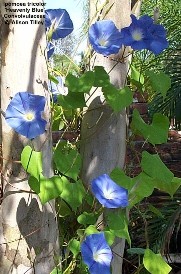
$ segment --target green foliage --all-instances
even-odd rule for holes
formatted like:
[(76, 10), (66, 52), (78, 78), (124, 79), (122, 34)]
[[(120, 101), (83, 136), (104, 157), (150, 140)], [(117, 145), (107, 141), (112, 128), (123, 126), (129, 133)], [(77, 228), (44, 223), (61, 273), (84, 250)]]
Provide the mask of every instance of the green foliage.
[(132, 120), (131, 124), (131, 128), (135, 134), (142, 135), (145, 139), (147, 141), (154, 145), (156, 144), (160, 144), (166, 142), (168, 137), (169, 121), (167, 117), (159, 113), (154, 114), (151, 126), (144, 122), (140, 115), (138, 110), (135, 109), (133, 112)]
[(132, 103), (133, 99), (133, 93), (129, 87), (125, 87), (119, 90), (114, 86), (110, 84), (103, 87), (103, 92), (108, 104), (110, 105), (115, 112), (118, 112), (122, 110), (126, 107), (127, 107)]
[[(42, 173), (41, 152), (37, 152), (28, 146), (24, 148), (21, 157), (21, 162), (24, 168), (30, 175), (28, 182), (31, 188), (40, 198), (43, 205), (53, 199), (57, 198), (57, 210), (61, 225), (66, 226), (62, 229), (61, 236), (62, 242), (66, 242), (65, 246), (67, 251), (66, 257), (66, 262), (63, 266), (63, 273), (71, 273), (76, 268), (86, 273), (85, 267), (78, 265), (78, 258), (80, 251), (80, 243), (85, 236), (94, 233), (99, 233), (99, 226), (102, 224), (97, 224), (98, 217), (103, 211), (104, 221), (104, 230), (105, 236), (109, 245), (113, 244), (116, 237), (125, 238), (130, 246), (131, 244), (131, 239), (128, 227), (129, 223), (125, 209), (109, 210), (102, 209), (97, 208), (97, 203), (90, 193), (86, 191), (80, 179), (81, 159), (78, 146), (65, 141), (59, 141), (53, 152), (53, 157), (54, 167), (56, 174), (51, 178), (45, 178)], [(114, 112), (118, 112), (129, 106), (133, 100), (133, 90), (137, 90), (144, 91), (146, 80), (153, 90), (159, 93), (164, 97), (170, 85), (170, 79), (164, 73), (156, 74), (151, 71), (146, 73), (139, 72), (134, 66), (131, 66), (131, 73), (129, 77), (130, 87), (127, 86), (119, 90), (110, 83), (109, 74), (105, 71), (103, 67), (99, 66), (92, 71), (86, 72), (81, 76), (76, 76), (69, 73), (66, 78), (66, 84), (69, 90), (68, 96), (58, 95), (58, 104), (53, 106), (54, 110), (52, 128), (57, 130), (64, 127), (68, 124), (66, 117), (70, 118), (77, 110), (82, 108), (86, 105), (85, 98), (92, 88), (96, 89), (101, 87), (107, 104), (112, 108)], [(142, 170), (140, 174), (132, 178), (126, 175), (126, 173), (118, 168), (112, 170), (110, 176), (117, 184), (127, 189), (129, 196), (129, 204), (128, 209), (131, 210), (146, 198), (151, 196), (155, 188), (166, 192), (173, 196), (181, 184), (181, 179), (174, 176), (172, 172), (166, 167), (157, 154), (152, 155), (145, 151), (143, 151), (140, 165)], [(169, 121), (167, 117), (159, 113), (154, 114), (151, 125), (144, 122), (139, 113), (138, 110), (134, 110), (131, 125), (132, 131), (136, 134), (142, 135), (146, 141), (154, 145), (166, 142), (168, 135)], [(128, 253), (132, 254), (144, 255), (144, 266), (150, 274), (160, 270), (149, 265), (152, 258), (158, 265), (158, 261), (162, 265), (161, 257), (148, 250), (149, 249), (137, 248), (128, 248)], [(159, 217), (163, 219), (161, 212), (153, 206), (150, 206), (147, 212), (151, 212)], [(166, 262), (162, 269), (168, 269)], [(54, 75), (48, 76), (54, 81)], [(71, 228), (71, 232), (67, 232), (67, 228)], [(67, 261), (68, 256), (71, 258), (70, 262)]]
[(105, 229), (104, 233), (106, 240), (109, 246), (110, 245), (111, 246), (114, 242), (116, 236), (115, 235), (113, 231), (108, 231), (110, 230), (106, 231)]
[[(122, 170), (116, 168), (110, 172), (111, 179), (128, 190), (129, 200), (129, 205), (127, 209), (103, 209), (92, 195), (90, 189), (85, 187), (80, 179), (81, 159), (79, 152), (79, 144), (77, 140), (73, 143), (60, 140), (53, 150), (53, 164), (55, 175), (51, 178), (45, 178), (42, 173), (42, 157), (41, 152), (36, 152), (29, 146), (25, 147), (21, 155), (21, 162), (24, 168), (30, 176), (28, 182), (30, 187), (39, 197), (43, 205), (56, 198), (56, 207), (60, 228), (60, 241), (63, 247), (62, 272), (56, 267), (51, 274), (57, 273), (61, 274), (80, 273), (88, 273), (79, 256), (81, 243), (87, 235), (104, 231), (107, 242), (111, 247), (116, 237), (126, 239), (130, 247), (134, 236), (129, 232), (142, 218), (144, 225), (144, 243), (141, 247), (129, 248), (126, 252), (132, 255), (139, 254), (139, 259), (143, 259), (143, 264), (136, 270), (140, 273), (167, 274), (171, 269), (164, 261), (161, 256), (152, 252), (148, 247), (152, 248), (149, 231), (148, 222), (153, 220), (153, 215), (163, 222), (165, 216), (162, 211), (146, 202), (156, 189), (163, 191), (173, 197), (181, 184), (181, 179), (174, 176), (161, 160), (158, 154), (153, 154), (143, 151), (140, 166), (142, 170), (136, 177), (130, 177)], [(79, 132), (81, 117), (75, 113), (82, 113), (90, 96), (90, 91), (95, 92), (98, 88), (103, 94), (105, 99), (104, 103), (110, 106), (113, 112), (120, 112), (132, 104), (134, 91), (142, 93), (147, 91), (150, 96), (149, 101), (154, 96), (158, 96), (164, 104), (168, 101), (168, 95), (173, 86), (173, 78), (166, 75), (164, 56), (169, 56), (164, 52), (162, 58), (151, 55), (145, 50), (134, 54), (138, 60), (132, 62), (127, 80), (128, 86), (118, 89), (111, 83), (109, 75), (102, 66), (95, 66), (92, 71), (84, 71), (65, 53), (60, 55), (54, 54), (55, 67), (49, 69), (49, 79), (57, 84), (56, 75), (65, 75), (65, 84), (69, 91), (67, 96), (59, 95), (57, 104), (52, 102), (52, 129), (56, 130), (73, 128)], [(153, 146), (167, 142), (169, 125), (169, 119), (158, 111), (152, 115), (152, 124), (145, 123), (138, 111), (134, 110), (132, 118), (131, 127), (134, 134), (138, 134), (144, 137), (145, 142), (149, 142)], [(133, 212), (136, 208), (140, 215), (129, 227), (128, 211)], [(179, 118), (180, 111), (178, 102), (174, 111)], [(72, 121), (79, 117), (79, 123), (74, 121), (75, 128)], [(100, 215), (103, 216), (99, 224), (98, 219)], [(156, 6), (149, 2), (149, 6)], [(159, 228), (163, 233), (163, 226)], [(180, 65), (177, 64), (177, 72)]]
[(54, 54), (53, 58), (54, 62), (54, 67), (55, 65), (56, 70), (61, 71), (62, 75), (66, 75), (67, 71), (69, 71), (69, 72), (78, 74), (80, 72), (80, 68), (79, 67), (76, 63), (72, 58), (72, 57), (67, 55), (66, 53), (64, 54), (61, 53), (60, 55), (58, 54)]
[(127, 249), (127, 252), (130, 254), (134, 254), (143, 255), (145, 253), (145, 249), (141, 248), (129, 248), (131, 249)]
[(84, 98), (84, 94), (79, 92), (75, 92), (71, 93), (67, 93), (69, 94), (66, 96), (62, 95), (58, 95), (58, 102), (63, 108), (67, 109), (71, 109), (82, 108), (86, 106), (85, 100)]
[(43, 204), (44, 204), (52, 199), (54, 199), (58, 197), (63, 191), (64, 188), (68, 182), (67, 178), (62, 176), (63, 177), (55, 176), (51, 178), (45, 178), (42, 174), (39, 179), (39, 181), (33, 177), (30, 177), (29, 182), (29, 184), (32, 190), (34, 190), (39, 196), (42, 203)]
[(49, 72), (48, 73), (48, 78), (50, 81), (55, 83), (56, 84), (60, 83), (59, 82), (55, 76)]
[(92, 87), (97, 87), (95, 88), (101, 87), (107, 102), (115, 112), (120, 111), (131, 104), (133, 100), (133, 93), (129, 87), (125, 87), (121, 89), (115, 88), (110, 82), (109, 76), (102, 66), (98, 66), (94, 68), (94, 71), (90, 71), (86, 72), (81, 76), (77, 77), (69, 73), (66, 78), (66, 82), (65, 83), (68, 88), (69, 92), (67, 96), (59, 95), (58, 98), (58, 102), (63, 108), (67, 109), (72, 108), (70, 109), (83, 108), (85, 105), (84, 94), (89, 93)]
[(170, 75), (171, 81), (171, 87), (168, 91), (165, 98), (163, 98), (161, 94), (156, 94), (153, 98), (149, 105), (149, 109), (151, 117), (155, 112), (159, 112), (169, 117), (170, 121), (172, 118), (172, 122), (175, 127), (175, 128), (179, 129), (181, 128), (180, 123), (181, 125), (181, 114), (180, 110), (181, 106), (181, 76), (180, 78), (181, 72), (181, 49), (179, 48), (171, 52), (165, 61), (165, 72)]
[(149, 272), (149, 273), (154, 274), (166, 274), (170, 273), (171, 269), (171, 268), (163, 259), (160, 254), (154, 254), (150, 249), (146, 249), (144, 255), (143, 259), (143, 263), (145, 267)]
[[(160, 15), (157, 22), (164, 25), (167, 31), (167, 35), (169, 43), (169, 48), (165, 50), (161, 55), (155, 56), (152, 54), (147, 56), (147, 58), (144, 58), (145, 56), (142, 51), (135, 51), (134, 56), (133, 62), (135, 67), (142, 67), (142, 72), (149, 70), (159, 73), (162, 71), (169, 75), (171, 79), (171, 87), (168, 91), (165, 98), (163, 98), (162, 94), (155, 93), (149, 89), (149, 99), (150, 103), (149, 108), (151, 118), (153, 114), (158, 112), (163, 114), (167, 116), (172, 122), (175, 128), (181, 130), (181, 119), (180, 115), (181, 99), (181, 77), (180, 79), (181, 71), (180, 61), (181, 59), (181, 50), (180, 46), (181, 42), (181, 38), (180, 34), (181, 30), (181, 25), (178, 23), (180, 19), (180, 0), (170, 0), (166, 1), (162, 0), (155, 0), (151, 1), (147, 0), (143, 0), (141, 7), (141, 15), (146, 14), (153, 16), (154, 9), (157, 7)], [(148, 92), (148, 86), (147, 89)]]
[(52, 272), (49, 274), (62, 274), (62, 271), (56, 267), (57, 268), (54, 268)]
[(68, 204), (62, 199), (59, 197), (57, 200), (57, 207), (58, 215), (61, 219), (63, 217), (70, 216), (72, 214), (72, 210)]
[(42, 203), (43, 204), (44, 204), (52, 199), (54, 199), (58, 197), (63, 190), (63, 188), (67, 181), (67, 178), (62, 176), (63, 177), (55, 176), (51, 178), (49, 178), (41, 177), (40, 182), (40, 193), (38, 193), (39, 196)]
[(80, 155), (77, 150), (69, 145), (68, 146), (66, 142), (59, 142), (55, 149), (53, 157), (53, 159), (56, 165), (57, 170), (61, 172), (61, 174), (62, 174), (71, 178), (75, 180), (76, 181), (77, 180), (81, 165), (81, 160)]
[(143, 171), (149, 176), (156, 180), (164, 182), (165, 184), (169, 184), (172, 180), (174, 176), (172, 172), (168, 169), (157, 154), (152, 155), (145, 151), (142, 154), (141, 166)]
[(83, 212), (77, 219), (80, 224), (85, 225), (90, 224), (88, 225), (92, 224), (92, 225), (96, 223), (98, 216), (98, 214), (92, 213)]
[(147, 152), (145, 150), (142, 154), (142, 157), (141, 166), (144, 172), (153, 179), (153, 183), (155, 188), (159, 189), (166, 192), (172, 196), (174, 194), (181, 184), (181, 179), (176, 177), (174, 177), (173, 173), (166, 167), (160, 158), (157, 154), (151, 155)]
[(52, 131), (57, 131), (63, 129), (65, 125), (65, 122), (63, 120), (63, 111), (61, 106), (54, 104), (53, 106), (52, 121), (53, 121), (52, 124)]
[(130, 191), (134, 185), (134, 183), (133, 179), (127, 176), (124, 172), (124, 171), (118, 168), (113, 169), (110, 175), (111, 179), (117, 183), (119, 185), (125, 188), (130, 192)]
[(89, 225), (85, 230), (85, 234), (88, 235), (95, 233), (98, 233), (98, 231), (95, 225)]
[(141, 72), (137, 70), (135, 66), (131, 65), (130, 67), (131, 71), (131, 74), (129, 78), (131, 84), (137, 88), (137, 90), (142, 91), (144, 91), (145, 87), (144, 89), (144, 83), (145, 81), (144, 76)]
[(102, 66), (95, 66), (94, 69), (94, 73), (95, 71), (94, 76), (95, 74), (94, 82), (94, 86), (97, 87), (103, 87), (108, 84), (110, 83), (110, 78), (108, 74)]
[(133, 182), (134, 180), (134, 185), (130, 193), (130, 203), (129, 207), (131, 208), (132, 207), (136, 204), (142, 201), (145, 197), (149, 197), (153, 192), (154, 188), (154, 181), (152, 177), (150, 176), (149, 176), (143, 172), (141, 172), (138, 176), (134, 177)]
[(79, 207), (82, 203), (82, 201), (85, 195), (85, 190), (83, 185), (81, 181), (79, 181), (75, 183), (71, 183), (66, 180), (63, 185), (63, 190), (61, 194), (61, 197), (71, 206), (72, 210), (76, 211), (77, 207)]
[(87, 71), (89, 72), (86, 72), (80, 77), (79, 78), (74, 76), (75, 75), (70, 74), (66, 77), (66, 81), (65, 83), (69, 90), (69, 92), (84, 93), (89, 93), (94, 83), (94, 73), (91, 71)]
[(30, 174), (38, 180), (39, 180), (40, 177), (42, 172), (42, 153), (40, 152), (33, 151), (33, 149), (29, 146), (25, 146), (21, 154), (21, 163), (24, 169)]
[(70, 250), (73, 254), (75, 258), (79, 253), (80, 251), (80, 242), (75, 239), (72, 239), (69, 243), (68, 247), (69, 247)]
[(163, 72), (157, 73), (152, 72), (154, 71), (146, 71), (146, 76), (148, 76), (149, 82), (152, 88), (152, 90), (158, 92), (156, 93), (161, 93), (164, 99), (166, 95), (168, 90), (170, 89), (171, 85), (171, 80), (169, 76)]
[(128, 230), (128, 220), (126, 214), (126, 210), (124, 210), (118, 209), (116, 212), (111, 210), (107, 212), (106, 213), (107, 221), (109, 230), (116, 236), (122, 238), (126, 239), (128, 241), (129, 245), (131, 245), (131, 241), (130, 236)]

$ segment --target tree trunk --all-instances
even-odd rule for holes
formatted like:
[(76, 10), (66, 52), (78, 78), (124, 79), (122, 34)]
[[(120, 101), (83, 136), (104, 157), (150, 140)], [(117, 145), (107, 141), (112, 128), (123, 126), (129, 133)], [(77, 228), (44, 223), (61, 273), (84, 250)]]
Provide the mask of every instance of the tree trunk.
[[(81, 136), (81, 151), (83, 159), (82, 172), (82, 178), (85, 184), (89, 185), (92, 179), (104, 173), (110, 174), (110, 172), (117, 167), (124, 169), (126, 146), (126, 139), (127, 123), (126, 110), (115, 114), (110, 107), (103, 103), (104, 99), (100, 90), (98, 89), (91, 97), (88, 101), (88, 110), (83, 118)], [(109, 19), (113, 20), (117, 27), (120, 28), (130, 25), (131, 2), (127, 0), (110, 0), (106, 6), (102, 9), (100, 9), (95, 5), (101, 1), (91, 0), (90, 3), (90, 20), (91, 24), (96, 20), (95, 15), (101, 10), (99, 14), (99, 18), (104, 19)], [(94, 55), (94, 59), (90, 62), (95, 65), (103, 66), (108, 73), (111, 69), (110, 75), (111, 84), (113, 84), (118, 88), (124, 87), (128, 68), (128, 62), (125, 60), (116, 65), (117, 60), (122, 60), (122, 52), (121, 52), (113, 57), (114, 61), (99, 54)], [(125, 241), (124, 239), (116, 238), (115, 242), (112, 247), (113, 252), (112, 271), (113, 274), (122, 274), (122, 259), (124, 251)], [(126, 56), (126, 52), (123, 54)]]
[[(55, 217), (54, 201), (42, 206), (37, 196), (31, 190), (28, 184), (28, 178), (26, 173), (19, 162), (23, 146), (27, 144), (27, 139), (14, 132), (7, 124), (2, 115), (2, 127), (1, 131), (2, 143), (2, 154), (3, 160), (2, 173), (3, 201), (1, 206), (0, 223), (0, 273), (33, 274), (31, 273), (44, 274), (49, 274), (54, 267), (54, 258), (57, 248), (57, 240), (58, 230)], [(18, 19), (21, 20), (27, 20), (29, 24), (6, 24), (3, 15), (8, 13), (5, 9), (4, 3), (18, 3), (14, 0), (8, 1), (3, 0), (1, 3), (1, 42), (1, 108), (4, 112), (11, 99), (17, 92), (26, 91), (45, 96), (48, 100), (47, 82), (48, 78), (47, 68), (45, 56), (46, 41), (44, 24), (31, 24), (30, 19)], [(47, 128), (46, 133), (36, 138), (33, 142), (33, 147), (38, 151), (42, 150), (43, 156), (43, 164), (44, 176), (51, 177), (53, 173), (51, 166), (51, 159), (52, 151), (50, 128)], [(49, 120), (49, 104), (47, 103), (45, 115)], [(17, 15), (21, 13), (11, 12), (10, 15)], [(40, 0), (33, 0), (34, 3), (40, 3)], [(26, 1), (20, 0), (18, 2), (26, 3)], [(13, 6), (9, 8), (21, 8)]]

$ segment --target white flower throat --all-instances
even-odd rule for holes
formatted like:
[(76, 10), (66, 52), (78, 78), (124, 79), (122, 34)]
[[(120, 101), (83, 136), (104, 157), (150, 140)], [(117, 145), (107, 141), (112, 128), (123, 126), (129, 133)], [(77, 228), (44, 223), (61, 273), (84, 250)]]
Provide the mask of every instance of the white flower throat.
[(140, 29), (137, 29), (133, 31), (132, 34), (132, 38), (136, 41), (141, 41), (143, 39), (143, 35)]
[(115, 193), (111, 190), (104, 190), (104, 195), (106, 199), (114, 199), (115, 195)]
[(35, 119), (35, 114), (33, 112), (29, 111), (30, 112), (27, 112), (24, 116), (27, 121), (31, 121)]
[(101, 37), (103, 38), (100, 38), (98, 42), (100, 46), (107, 46), (108, 42), (105, 38)]
[(100, 250), (99, 250), (93, 254), (93, 258), (95, 261), (100, 263), (101, 261), (102, 263), (102, 253), (101, 255)]

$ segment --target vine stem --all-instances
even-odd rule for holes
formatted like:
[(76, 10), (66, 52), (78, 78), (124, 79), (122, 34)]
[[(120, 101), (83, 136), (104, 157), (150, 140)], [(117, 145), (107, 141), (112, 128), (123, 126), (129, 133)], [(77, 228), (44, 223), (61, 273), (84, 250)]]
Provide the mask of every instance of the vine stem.
[(138, 267), (136, 266), (128, 260), (121, 256), (117, 253), (114, 251), (112, 251), (112, 253), (121, 258), (125, 261), (131, 265), (136, 269), (138, 269)]

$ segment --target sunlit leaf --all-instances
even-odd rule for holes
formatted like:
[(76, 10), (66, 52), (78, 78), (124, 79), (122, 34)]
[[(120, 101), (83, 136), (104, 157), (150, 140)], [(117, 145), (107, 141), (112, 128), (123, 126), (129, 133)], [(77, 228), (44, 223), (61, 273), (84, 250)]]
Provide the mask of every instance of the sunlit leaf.
[(63, 177), (55, 176), (51, 178), (46, 178), (42, 176), (40, 179), (40, 190), (39, 194), (38, 194), (42, 203), (43, 204), (44, 204), (52, 199), (54, 199), (58, 197), (62, 192), (64, 187), (64, 185), (69, 183), (66, 177)]
[(156, 254), (151, 251), (150, 249), (146, 249), (144, 254), (143, 261), (144, 267), (152, 274), (166, 274), (170, 273), (171, 269), (172, 269), (164, 260), (161, 256), (160, 254)]
[(97, 226), (91, 225), (89, 226), (85, 229), (86, 236), (87, 235), (94, 234), (95, 233), (99, 233), (99, 232), (96, 227)]
[(42, 172), (42, 154), (41, 152), (37, 152), (33, 150), (30, 146), (25, 146), (21, 154), (21, 163), (24, 169), (30, 174), (38, 180)]
[(73, 239), (69, 242), (68, 246), (71, 252), (73, 253), (74, 257), (76, 257), (80, 251), (80, 242), (78, 240), (74, 239)]
[(48, 78), (50, 81), (55, 83), (56, 84), (60, 83), (59, 82), (55, 76), (49, 73), (48, 74)]
[(109, 84), (103, 87), (103, 92), (107, 102), (115, 112), (117, 112), (123, 110), (124, 108), (129, 106), (133, 101), (133, 93), (128, 86), (121, 89), (118, 89), (114, 86), (111, 84)]
[(56, 268), (54, 268), (52, 272), (49, 274), (62, 274), (62, 271), (60, 269), (59, 270), (57, 266)]
[(132, 65), (131, 64), (130, 70), (131, 68), (130, 80), (131, 84), (135, 86), (139, 91), (143, 91), (144, 89), (144, 78), (143, 74), (139, 71)]
[(112, 231), (104, 231), (104, 234), (107, 242), (110, 247), (114, 242), (116, 236), (115, 235)]
[(67, 181), (64, 181), (63, 188), (63, 192), (62, 190), (61, 196), (72, 208), (75, 211), (82, 203), (82, 201), (85, 195), (85, 190), (81, 181), (79, 181), (75, 183), (71, 183)]

